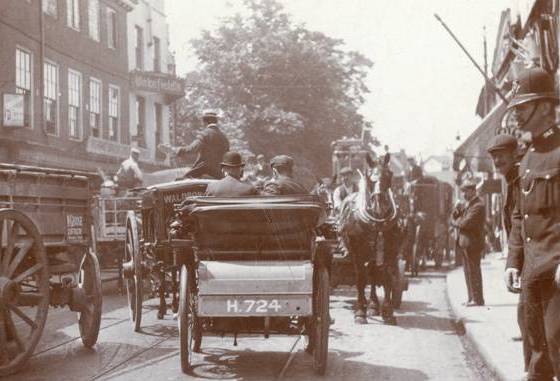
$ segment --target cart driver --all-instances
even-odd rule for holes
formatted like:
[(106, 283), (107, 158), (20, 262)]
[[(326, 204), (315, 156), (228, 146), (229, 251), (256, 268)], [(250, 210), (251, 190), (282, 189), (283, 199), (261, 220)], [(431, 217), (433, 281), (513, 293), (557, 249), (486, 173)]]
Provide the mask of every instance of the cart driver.
[(340, 175), (342, 178), (342, 184), (337, 187), (334, 191), (333, 196), (333, 204), (335, 212), (339, 212), (343, 202), (347, 196), (358, 191), (358, 187), (353, 180), (353, 170), (349, 167), (345, 167), (340, 170)]
[(197, 178), (210, 177), (218, 179), (223, 177), (220, 163), (224, 155), (229, 149), (229, 140), (221, 130), (218, 125), (218, 117), (216, 111), (205, 111), (202, 117), (204, 128), (190, 145), (180, 148), (163, 145), (157, 146), (161, 151), (174, 154), (178, 157), (183, 159), (191, 152), (197, 153), (197, 157), (193, 166), (184, 176), (186, 178)]
[(229, 197), (246, 196), (257, 195), (258, 193), (256, 189), (251, 185), (240, 180), (243, 174), (244, 165), (241, 155), (237, 152), (229, 151), (224, 154), (221, 164), (222, 170), (224, 177), (217, 181), (209, 184), (206, 191), (206, 196)]
[(304, 187), (293, 179), (293, 167), (294, 161), (290, 156), (284, 155), (280, 155), (273, 158), (270, 163), (273, 175), (273, 178), (264, 184), (264, 188), (263, 193), (266, 195), (306, 195), (310, 192)]
[(135, 188), (142, 186), (143, 176), (142, 172), (139, 167), (139, 161), (140, 151), (136, 148), (132, 148), (130, 151), (130, 155), (127, 159), (122, 162), (118, 171), (116, 175), (116, 181), (120, 190), (127, 190)]

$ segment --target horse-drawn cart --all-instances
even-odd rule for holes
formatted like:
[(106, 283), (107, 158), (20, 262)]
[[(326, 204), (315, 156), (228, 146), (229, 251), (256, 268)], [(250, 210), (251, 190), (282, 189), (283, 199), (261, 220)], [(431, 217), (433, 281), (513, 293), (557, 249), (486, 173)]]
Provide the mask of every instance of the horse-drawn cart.
[(192, 198), (179, 211), (189, 239), (170, 240), (183, 259), (180, 282), (179, 323), (182, 370), (187, 373), (191, 368), (192, 353), (200, 350), (203, 332), (231, 333), (237, 338), (238, 333), (262, 333), (266, 339), (271, 334), (305, 334), (308, 339), (307, 351), (313, 353), (313, 367), (320, 375), (326, 371), (329, 327), (329, 271), (331, 259), (329, 247), (315, 234), (324, 214), (323, 205), (311, 196), (294, 197)]
[(90, 205), (92, 190), (97, 186), (95, 176), (89, 173), (0, 163), (0, 376), (12, 374), (22, 367), (32, 354), (41, 336), (46, 322), (49, 305), (56, 307), (67, 306), (78, 314), (79, 329), (84, 346), (91, 347), (96, 343), (100, 326), (102, 303), (100, 271), (95, 249), (94, 231), (91, 224)]
[(449, 255), (448, 220), (451, 212), (453, 191), (450, 185), (431, 176), (424, 176), (411, 184), (409, 197), (411, 201), (410, 213), (407, 225), (407, 240), (409, 244), (409, 267), (412, 275), (416, 277), (421, 267), (426, 267), (426, 260), (433, 260), (436, 269), (441, 266), (444, 258)]
[(181, 222), (175, 219), (175, 207), (188, 197), (204, 194), (208, 183), (215, 180), (191, 179), (185, 179), (151, 186), (142, 192), (139, 211), (129, 210), (126, 218), (123, 272), (123, 279), (127, 294), (131, 320), (135, 331), (141, 331), (142, 308), (144, 297), (148, 294), (159, 297), (158, 319), (163, 319), (168, 310), (167, 296), (171, 295), (171, 308), (173, 312), (177, 312), (179, 303), (178, 294), (178, 277), (183, 258), (170, 244), (172, 236), (181, 230)]

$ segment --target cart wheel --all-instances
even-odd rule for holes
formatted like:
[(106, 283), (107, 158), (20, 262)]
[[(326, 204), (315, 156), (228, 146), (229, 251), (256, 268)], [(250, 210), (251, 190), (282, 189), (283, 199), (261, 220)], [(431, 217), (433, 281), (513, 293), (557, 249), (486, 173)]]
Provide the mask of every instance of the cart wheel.
[(84, 256), (80, 265), (79, 281), (78, 288), (82, 289), (86, 297), (87, 303), (86, 308), (78, 313), (79, 321), (79, 328), (82, 341), (85, 347), (91, 348), (97, 341), (101, 321), (102, 309), (102, 291), (100, 270), (100, 266), (96, 254), (89, 250)]
[(126, 229), (123, 271), (126, 287), (131, 321), (136, 332), (141, 330), (142, 307), (143, 299), (143, 282), (142, 259), (142, 251), (140, 250), (139, 233), (136, 215), (133, 211), (129, 211), (127, 216)]
[(49, 304), (49, 277), (48, 262), (45, 249), (39, 232), (32, 220), (20, 212), (12, 209), (0, 209), (0, 377), (15, 373), (22, 367), (32, 354), (42, 334), (47, 316)]
[(178, 323), (180, 342), (180, 352), (181, 368), (184, 373), (189, 373), (192, 368), (192, 356), (194, 352), (199, 352), (201, 344), (202, 334), (200, 327), (199, 320), (196, 315), (196, 290), (194, 276), (184, 264), (181, 269), (180, 280)]
[(326, 267), (318, 269), (316, 288), (314, 302), (314, 318), (313, 348), (313, 367), (316, 373), (320, 375), (324, 375), (326, 370), (328, 351), (328, 344), (330, 323), (329, 306), (329, 275)]

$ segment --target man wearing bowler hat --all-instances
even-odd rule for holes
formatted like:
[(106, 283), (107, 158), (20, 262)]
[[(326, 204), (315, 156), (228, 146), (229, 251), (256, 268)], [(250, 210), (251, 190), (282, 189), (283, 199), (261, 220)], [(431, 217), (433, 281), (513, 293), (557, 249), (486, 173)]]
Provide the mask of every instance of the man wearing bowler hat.
[(206, 191), (206, 196), (229, 197), (244, 196), (257, 195), (256, 189), (251, 185), (240, 180), (243, 174), (243, 169), (244, 165), (241, 156), (238, 152), (229, 151), (224, 154), (221, 164), (224, 177), (218, 181), (209, 184)]
[[(487, 150), (492, 158), (496, 170), (504, 177), (506, 184), (506, 190), (502, 210), (502, 219), (504, 228), (506, 233), (506, 238), (510, 235), (512, 223), (512, 215), (515, 204), (519, 201), (520, 188), (519, 187), (519, 171), (518, 144), (517, 140), (513, 135), (505, 134), (500, 134), (494, 136), (489, 142)], [(520, 296), (517, 312), (517, 318), (522, 340), (525, 335), (524, 320), (524, 309), (522, 300)], [(528, 345), (527, 340), (523, 340), (523, 351), (525, 363), (525, 370), (529, 369), (530, 349)], [(519, 293), (520, 289), (510, 290), (515, 293)], [(513, 340), (519, 340), (516, 336)]]
[(514, 88), (514, 95), (508, 106), (508, 110), (517, 122), (517, 128), (523, 133), (530, 135), (531, 142), (525, 155), (521, 161), (519, 170), (520, 196), (512, 215), (512, 227), (509, 239), (509, 252), (504, 276), (507, 289), (521, 292), (526, 332), (524, 339), (529, 345), (531, 352), (528, 370), (528, 380), (552, 380), (554, 376), (560, 380), (560, 200), (560, 133), (555, 116), (555, 109), (560, 101), (553, 76), (540, 68), (530, 68), (521, 73)]
[(476, 195), (476, 183), (472, 180), (467, 180), (461, 185), (461, 190), (467, 206), (455, 209), (452, 215), (452, 225), (458, 229), (458, 247), (463, 256), (463, 265), (468, 295), (468, 299), (465, 304), (467, 307), (484, 305), (482, 277), (480, 265), (485, 242), (484, 238), (485, 230), (485, 207), (483, 201)]
[(309, 191), (304, 187), (293, 179), (293, 160), (290, 156), (284, 155), (280, 155), (273, 158), (270, 163), (272, 169), (273, 177), (271, 180), (265, 183), (263, 193), (266, 195), (298, 195), (309, 194)]
[(177, 156), (184, 159), (186, 155), (192, 152), (197, 153), (197, 157), (193, 166), (184, 176), (186, 178), (201, 178), (207, 176), (218, 179), (222, 177), (222, 173), (220, 165), (223, 156), (229, 149), (229, 140), (218, 126), (218, 117), (216, 112), (208, 110), (203, 113), (202, 119), (204, 128), (190, 145), (176, 149), (172, 149)]

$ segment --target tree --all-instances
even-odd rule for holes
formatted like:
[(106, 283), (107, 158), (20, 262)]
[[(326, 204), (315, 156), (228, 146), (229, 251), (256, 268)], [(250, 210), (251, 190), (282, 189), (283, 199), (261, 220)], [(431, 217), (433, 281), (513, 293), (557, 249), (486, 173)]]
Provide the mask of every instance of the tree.
[(341, 137), (359, 134), (364, 121), (358, 111), (368, 90), (364, 80), (373, 63), (360, 53), (344, 50), (343, 41), (306, 29), (304, 24), (294, 24), (276, 0), (244, 0), (245, 12), (225, 19), (216, 30), (204, 30), (200, 37), (192, 41), (193, 49), (200, 63), (199, 67), (185, 76), (187, 94), (179, 108), (180, 120), (187, 125), (194, 126), (201, 109), (209, 106), (218, 107), (224, 112), (223, 125), (232, 142), (232, 146), (245, 152), (263, 153), (269, 157), (281, 153), (292, 155), (300, 169), (307, 168), (316, 176), (330, 174), (330, 142)]

